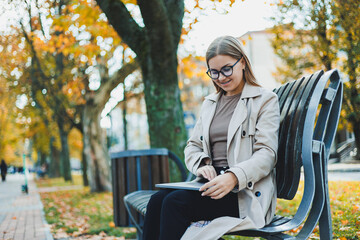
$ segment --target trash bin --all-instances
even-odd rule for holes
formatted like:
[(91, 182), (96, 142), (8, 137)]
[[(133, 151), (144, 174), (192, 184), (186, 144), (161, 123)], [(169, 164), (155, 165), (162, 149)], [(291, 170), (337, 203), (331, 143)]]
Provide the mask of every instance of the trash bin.
[(168, 182), (170, 181), (169, 174), (169, 151), (166, 149), (150, 149), (146, 150), (134, 150), (111, 153), (113, 198), (114, 221), (116, 226), (131, 226), (130, 220), (125, 208), (123, 197), (127, 194), (139, 190), (153, 190), (155, 184)]

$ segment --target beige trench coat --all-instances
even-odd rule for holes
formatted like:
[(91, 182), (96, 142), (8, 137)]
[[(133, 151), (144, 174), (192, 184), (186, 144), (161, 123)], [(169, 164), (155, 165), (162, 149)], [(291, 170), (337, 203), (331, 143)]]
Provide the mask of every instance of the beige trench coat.
[[(229, 171), (233, 172), (237, 177), (238, 183), (237, 189), (240, 218), (225, 217), (221, 217), (212, 221), (208, 226), (197, 229), (189, 227), (182, 239), (217, 239), (227, 232), (256, 228), (260, 228), (271, 222), (275, 212), (276, 202), (276, 185), (275, 172), (276, 156), (278, 145), (278, 132), (280, 120), (280, 116), (278, 98), (276, 94), (264, 88), (245, 83), (242, 94), (231, 119), (229, 125), (227, 139), (227, 154), (229, 167)], [(211, 159), (211, 155), (209, 135), (209, 128), (212, 121), (220, 94), (212, 94), (204, 99), (199, 118), (185, 149), (185, 162), (188, 170), (195, 174), (202, 160), (207, 157)]]

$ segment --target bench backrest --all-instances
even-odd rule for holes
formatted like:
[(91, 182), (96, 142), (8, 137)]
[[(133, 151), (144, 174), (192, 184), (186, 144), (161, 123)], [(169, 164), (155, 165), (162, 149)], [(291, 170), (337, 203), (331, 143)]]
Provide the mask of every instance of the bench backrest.
[(329, 150), (334, 137), (338, 122), (342, 96), (342, 85), (337, 70), (333, 70), (328, 72), (319, 71), (311, 75), (283, 85), (273, 91), (278, 94), (281, 116), (281, 120), (279, 134), (279, 141), (278, 156), (276, 168), (278, 198), (293, 199), (297, 191), (299, 183), (301, 170), (304, 156), (312, 156), (313, 147), (313, 141), (325, 142), (328, 158)]

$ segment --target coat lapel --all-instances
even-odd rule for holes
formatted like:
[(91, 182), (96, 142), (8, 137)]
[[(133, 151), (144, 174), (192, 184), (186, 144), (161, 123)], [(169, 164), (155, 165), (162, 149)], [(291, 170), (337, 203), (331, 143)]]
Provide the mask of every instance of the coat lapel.
[(202, 116), (203, 130), (203, 134), (204, 140), (206, 144), (209, 157), (211, 155), (210, 144), (209, 135), (209, 131), (210, 125), (214, 116), (216, 108), (217, 102), (220, 96), (220, 93), (215, 93), (206, 97), (205, 100), (207, 101), (206, 104), (205, 111), (203, 111)]
[(247, 117), (248, 116), (248, 112), (247, 108), (246, 103), (248, 100), (248, 98), (252, 98), (257, 96), (261, 94), (260, 91), (261, 87), (255, 86), (245, 83), (241, 97), (235, 109), (229, 124), (227, 139), (227, 151), (229, 151), (229, 148), (234, 136)]
[(229, 150), (229, 147), (232, 140), (235, 134), (238, 130), (240, 126), (245, 120), (247, 116), (246, 100), (241, 97), (235, 109), (229, 124), (227, 138), (227, 150)]

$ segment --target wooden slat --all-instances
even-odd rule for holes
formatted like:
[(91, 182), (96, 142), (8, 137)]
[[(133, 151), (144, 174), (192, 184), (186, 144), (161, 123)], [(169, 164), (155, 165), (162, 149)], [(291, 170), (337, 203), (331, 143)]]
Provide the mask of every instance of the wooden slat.
[(168, 157), (166, 156), (161, 156), (159, 160), (160, 161), (161, 175), (161, 183), (163, 183), (170, 182), (169, 171), (169, 164)]
[(152, 171), (152, 181), (154, 185), (161, 182), (160, 170), (160, 166), (159, 157), (157, 156), (152, 156), (152, 161), (151, 165)]
[(142, 176), (141, 179), (142, 189), (152, 189), (152, 186), (149, 185), (149, 165), (148, 156), (141, 156), (141, 163), (142, 173), (141, 171)]
[(129, 157), (127, 162), (129, 171), (127, 177), (127, 179), (129, 183), (129, 188), (128, 192), (132, 192), (137, 190), (137, 182), (136, 161), (135, 157)]

